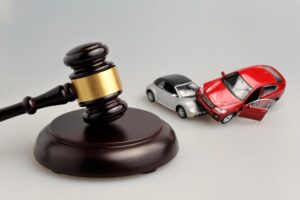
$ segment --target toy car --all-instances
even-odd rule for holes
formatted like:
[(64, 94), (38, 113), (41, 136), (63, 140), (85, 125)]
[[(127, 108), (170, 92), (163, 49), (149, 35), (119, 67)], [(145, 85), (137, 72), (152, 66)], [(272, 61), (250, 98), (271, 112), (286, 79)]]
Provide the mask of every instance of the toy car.
[(188, 78), (182, 75), (176, 74), (168, 75), (157, 79), (151, 84), (146, 88), (146, 92), (149, 102), (157, 102), (177, 112), (180, 118), (186, 118), (186, 117), (190, 118), (202, 115), (207, 113), (202, 107), (197, 105), (196, 93), (198, 86), (194, 83)]
[(256, 120), (262, 120), (268, 110), (275, 101), (278, 101), (284, 92), (286, 84), (285, 78), (272, 66), (258, 65), (241, 69), (226, 75), (223, 71), (222, 73), (222, 77), (205, 83), (197, 89), (197, 100), (205, 109), (210, 116), (224, 124), (232, 120), (233, 117), (239, 115), (240, 117), (244, 117)]

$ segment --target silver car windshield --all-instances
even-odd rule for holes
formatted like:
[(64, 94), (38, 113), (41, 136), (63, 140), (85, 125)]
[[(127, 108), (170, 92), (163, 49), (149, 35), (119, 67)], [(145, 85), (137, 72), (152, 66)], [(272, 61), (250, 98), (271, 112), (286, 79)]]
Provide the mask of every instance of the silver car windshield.
[(234, 74), (227, 75), (227, 76), (223, 78), (224, 83), (225, 85), (238, 99), (243, 100), (249, 94), (252, 89), (252, 88), (238, 73), (234, 73)]
[(195, 83), (189, 82), (191, 83), (187, 83), (182, 85), (176, 86), (176, 88), (181, 98), (182, 97), (193, 97), (197, 94), (196, 93), (198, 87)]

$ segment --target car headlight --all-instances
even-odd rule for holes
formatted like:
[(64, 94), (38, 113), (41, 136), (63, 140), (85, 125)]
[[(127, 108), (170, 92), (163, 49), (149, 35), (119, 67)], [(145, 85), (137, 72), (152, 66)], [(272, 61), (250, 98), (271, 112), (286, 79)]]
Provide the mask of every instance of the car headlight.
[(227, 110), (217, 107), (214, 107), (214, 109), (219, 113), (224, 114), (228, 111)]

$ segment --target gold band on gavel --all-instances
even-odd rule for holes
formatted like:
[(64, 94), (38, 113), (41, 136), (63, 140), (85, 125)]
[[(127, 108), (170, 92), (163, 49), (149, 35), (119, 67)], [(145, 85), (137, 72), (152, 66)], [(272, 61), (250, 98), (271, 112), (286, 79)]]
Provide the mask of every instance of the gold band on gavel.
[(112, 94), (121, 90), (122, 88), (121, 82), (118, 73), (116, 69), (116, 67), (113, 67), (109, 69), (89, 76), (76, 79), (73, 79), (72, 82), (73, 85), (77, 96), (77, 98), (80, 103), (85, 102), (86, 102), (108, 96)]

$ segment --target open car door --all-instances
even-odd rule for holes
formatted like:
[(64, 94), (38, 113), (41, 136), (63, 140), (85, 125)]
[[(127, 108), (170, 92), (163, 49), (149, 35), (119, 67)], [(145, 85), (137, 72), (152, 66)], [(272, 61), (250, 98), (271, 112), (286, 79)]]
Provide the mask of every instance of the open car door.
[(274, 100), (270, 99), (259, 99), (248, 104), (244, 105), (239, 115), (241, 117), (243, 117), (260, 121), (263, 119), (268, 110), (272, 105), (274, 102)]

